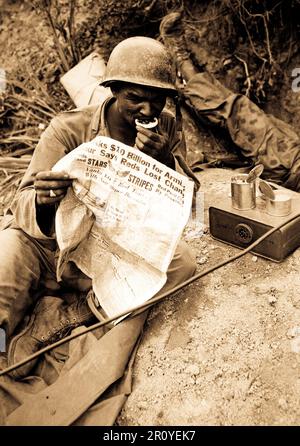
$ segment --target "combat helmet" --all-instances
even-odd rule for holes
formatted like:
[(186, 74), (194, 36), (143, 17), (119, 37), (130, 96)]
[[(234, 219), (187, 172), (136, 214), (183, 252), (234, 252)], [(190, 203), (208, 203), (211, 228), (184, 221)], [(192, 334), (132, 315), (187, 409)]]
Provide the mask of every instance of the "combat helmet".
[(173, 96), (177, 94), (175, 86), (176, 74), (175, 65), (171, 56), (163, 44), (154, 39), (140, 36), (128, 38), (119, 43), (113, 50), (108, 61), (104, 78), (100, 84), (104, 86), (111, 86), (115, 81), (125, 82), (167, 90), (168, 94)]

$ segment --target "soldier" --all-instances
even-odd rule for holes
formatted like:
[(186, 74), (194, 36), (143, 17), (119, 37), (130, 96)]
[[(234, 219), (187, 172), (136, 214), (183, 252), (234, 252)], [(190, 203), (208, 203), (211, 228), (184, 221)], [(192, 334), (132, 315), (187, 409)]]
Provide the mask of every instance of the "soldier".
[[(105, 78), (101, 84), (112, 89), (99, 104), (63, 113), (53, 119), (41, 137), (11, 208), (9, 221), (0, 234), (1, 254), (2, 258), (0, 270), (0, 325), (11, 339), (8, 351), (8, 365), (12, 365), (66, 334), (73, 328), (81, 324), (89, 324), (95, 321), (94, 315), (86, 301), (86, 296), (92, 286), (91, 280), (78, 269), (75, 264), (70, 262), (61, 282), (56, 281), (56, 261), (58, 248), (55, 236), (54, 219), (57, 207), (73, 181), (63, 172), (52, 172), (51, 169), (58, 160), (84, 142), (90, 141), (98, 135), (108, 136), (138, 149), (170, 167), (193, 178), (197, 188), (199, 183), (185, 163), (186, 150), (183, 136), (173, 115), (163, 110), (168, 96), (176, 98), (175, 71), (172, 60), (164, 45), (153, 39), (142, 37), (132, 37), (121, 42), (113, 51), (109, 59)], [(188, 247), (184, 242), (180, 242), (167, 272), (167, 282), (162, 291), (172, 288), (193, 275), (196, 267), (195, 261)], [(135, 119), (158, 119), (157, 132), (136, 125)], [(11, 372), (16, 379), (26, 376), (34, 365), (34, 360)], [(28, 324), (12, 338), (16, 327), (33, 308)], [(64, 292), (75, 292), (77, 297), (70, 305), (63, 300)]]
[(194, 66), (187, 48), (184, 31), (182, 24), (182, 12), (173, 12), (164, 17), (160, 26), (160, 33), (165, 45), (173, 55), (177, 68), (185, 82), (181, 90), (184, 101), (188, 107), (204, 125), (211, 127), (212, 131), (217, 128), (226, 129), (228, 138), (234, 148), (234, 152), (241, 161), (240, 166), (246, 165), (243, 161), (248, 161), (248, 165), (263, 164), (264, 170), (262, 177), (275, 182), (296, 191), (300, 191), (300, 142), (299, 137), (291, 126), (283, 121), (265, 113), (255, 104), (244, 95), (234, 93), (224, 86), (210, 73), (204, 70), (205, 60), (199, 69)]

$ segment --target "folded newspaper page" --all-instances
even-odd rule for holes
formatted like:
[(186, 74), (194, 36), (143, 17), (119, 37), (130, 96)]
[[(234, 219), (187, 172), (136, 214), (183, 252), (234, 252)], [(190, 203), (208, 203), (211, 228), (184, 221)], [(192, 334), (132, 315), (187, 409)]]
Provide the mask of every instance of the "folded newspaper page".
[(79, 269), (92, 279), (93, 289), (103, 309), (110, 318), (153, 297), (162, 288), (166, 281), (166, 273), (185, 225), (190, 215), (193, 191), (193, 181), (176, 172), (135, 148), (126, 145), (107, 137), (99, 136), (89, 142), (82, 144), (64, 157), (53, 167), (53, 171), (66, 171), (74, 180), (66, 195), (59, 205), (56, 215), (56, 235), (60, 253), (57, 270), (58, 281), (68, 260), (75, 262)]

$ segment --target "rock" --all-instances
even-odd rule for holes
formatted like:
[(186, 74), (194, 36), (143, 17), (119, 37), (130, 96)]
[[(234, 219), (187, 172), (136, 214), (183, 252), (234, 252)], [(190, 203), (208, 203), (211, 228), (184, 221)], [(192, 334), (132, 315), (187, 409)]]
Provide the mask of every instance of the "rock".
[(289, 340), (290, 339), (295, 338), (295, 337), (300, 335), (300, 328), (299, 326), (295, 326), (295, 327), (290, 328), (286, 334)]
[(290, 297), (292, 303), (295, 308), (300, 309), (300, 296), (297, 294), (292, 294)]
[(195, 364), (191, 364), (189, 365), (188, 365), (186, 369), (186, 373), (191, 375), (196, 376), (200, 374), (200, 368)]
[(201, 265), (207, 262), (207, 257), (199, 257), (201, 258), (197, 258), (197, 263)]
[(291, 346), (291, 350), (295, 353), (300, 353), (300, 336), (299, 336), (294, 339), (290, 341)]
[(268, 297), (268, 301), (270, 305), (274, 305), (277, 301), (276, 297), (271, 295), (269, 296)]
[(258, 258), (257, 256), (252, 256), (251, 260), (254, 262), (257, 262)]
[(224, 396), (224, 398), (228, 401), (229, 401), (234, 398), (234, 392), (232, 391), (227, 391)]
[(285, 398), (279, 398), (278, 403), (279, 407), (283, 410), (286, 411), (288, 408), (288, 404)]
[(216, 372), (214, 376), (214, 380), (215, 379), (222, 377), (223, 373), (221, 370), (217, 372)]
[(142, 410), (146, 410), (148, 408), (148, 404), (144, 401), (141, 401), (137, 403), (137, 407)]

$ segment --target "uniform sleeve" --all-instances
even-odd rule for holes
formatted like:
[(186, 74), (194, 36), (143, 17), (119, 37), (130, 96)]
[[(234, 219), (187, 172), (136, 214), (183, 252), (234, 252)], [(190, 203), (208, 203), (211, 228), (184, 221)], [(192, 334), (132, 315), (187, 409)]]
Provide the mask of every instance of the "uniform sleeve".
[(300, 187), (300, 143), (299, 136), (290, 125), (266, 113), (244, 95), (233, 93), (219, 82), (212, 74), (206, 72), (197, 74), (189, 80), (183, 91), (186, 103), (202, 121), (221, 127), (227, 130), (230, 137), (239, 153), (253, 162), (263, 164), (264, 170), (262, 177), (292, 189), (299, 191)]
[[(39, 239), (53, 239), (53, 236), (49, 237), (42, 232), (40, 227), (37, 222), (36, 193), (33, 185), (35, 176), (38, 172), (50, 170), (56, 162), (64, 156), (68, 151), (67, 142), (63, 140), (60, 134), (59, 129), (60, 124), (58, 118), (54, 119), (42, 135), (33, 155), (32, 159), (23, 178), (15, 198), (11, 206), (11, 210), (15, 218), (15, 222), (24, 232), (33, 237)], [(49, 219), (53, 217), (53, 213), (49, 211)], [(45, 212), (45, 218), (47, 218), (47, 212)]]

